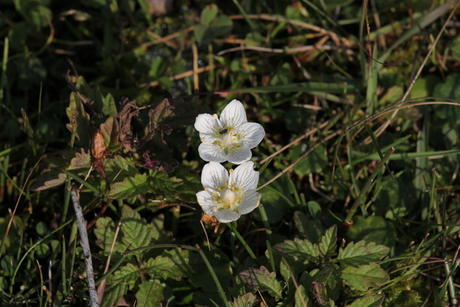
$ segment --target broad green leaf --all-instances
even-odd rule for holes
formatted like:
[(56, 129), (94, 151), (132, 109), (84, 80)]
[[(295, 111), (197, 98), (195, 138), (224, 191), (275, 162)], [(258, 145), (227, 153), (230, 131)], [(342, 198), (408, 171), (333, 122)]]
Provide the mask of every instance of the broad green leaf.
[[(319, 146), (312, 152), (299, 162), (298, 162), (294, 168), (295, 173), (300, 176), (305, 176), (311, 173), (317, 173), (322, 171), (327, 165), (327, 152), (325, 146)], [(292, 155), (295, 157), (294, 161), (304, 153), (298, 152), (298, 155), (293, 154), (301, 148), (296, 146), (297, 149), (293, 149)]]
[(273, 272), (269, 272), (267, 268), (263, 266), (259, 268), (250, 268), (239, 273), (238, 275), (245, 284), (249, 287), (254, 290), (263, 290), (267, 291), (271, 295), (276, 298), (281, 298), (282, 289), (281, 284), (276, 279), (276, 274)]
[(189, 251), (180, 249), (174, 249), (176, 250), (167, 251), (162, 255), (158, 256), (154, 258), (151, 258), (144, 263), (143, 267), (148, 273), (152, 278), (158, 278), (165, 279), (169, 278), (173, 279), (178, 280), (186, 276), (190, 273), (191, 269), (189, 265)]
[(377, 307), (382, 306), (383, 296), (381, 295), (367, 295), (365, 296), (357, 299), (352, 302), (351, 304), (347, 305), (347, 307)]
[(243, 295), (239, 296), (233, 300), (234, 301), (230, 304), (231, 306), (232, 307), (251, 307), (256, 303), (257, 299), (255, 295), (249, 292)]
[(139, 270), (134, 264), (128, 263), (128, 264), (120, 268), (113, 273), (109, 278), (110, 285), (124, 284), (128, 286), (129, 289), (132, 289), (134, 286), (138, 277), (140, 276), (140, 274)]
[(214, 20), (217, 15), (218, 11), (218, 7), (214, 4), (210, 4), (205, 7), (201, 13), (200, 19), (200, 23), (207, 26)]
[(122, 235), (122, 242), (126, 245), (128, 249), (134, 249), (149, 245), (152, 239), (152, 233), (154, 230), (152, 225), (147, 224), (144, 220), (140, 218), (139, 214), (135, 211), (127, 206), (124, 206), (122, 210), (122, 223), (121, 227)]
[(136, 175), (124, 179), (123, 181), (112, 184), (109, 193), (108, 197), (115, 199), (120, 199), (131, 198), (148, 192), (150, 187), (148, 182), (148, 178), (146, 174), (136, 174)]
[(115, 305), (121, 297), (125, 295), (128, 291), (133, 288), (136, 281), (139, 276), (138, 268), (131, 264), (127, 264), (116, 271), (109, 277), (105, 292), (103, 301), (101, 305), (105, 307), (110, 307)]
[(296, 290), (295, 293), (295, 307), (307, 307), (311, 304), (309, 304), (309, 299), (307, 295), (306, 291), (303, 285), (299, 285)]
[(109, 116), (116, 116), (117, 114), (117, 110), (114, 98), (113, 97), (111, 94), (107, 94), (107, 95), (102, 97), (102, 111), (104, 115)]
[(313, 242), (317, 242), (320, 240), (321, 236), (324, 231), (320, 221), (316, 219), (309, 218), (306, 214), (300, 211), (295, 211), (293, 215), (293, 221), (296, 228), (299, 233), (300, 234), (308, 239)]
[(258, 284), (261, 290), (265, 290), (272, 296), (276, 298), (281, 298), (282, 294), (282, 287), (280, 283), (276, 278), (276, 274), (273, 272), (269, 273), (260, 271), (261, 270), (256, 270), (255, 273)]
[(392, 224), (383, 218), (379, 216), (370, 216), (366, 217), (356, 216), (354, 219), (354, 223), (348, 228), (347, 232), (347, 236), (350, 241), (358, 241), (363, 240), (369, 242), (374, 242), (378, 244), (385, 245), (389, 247), (394, 246), (396, 239), (396, 232)]
[(150, 281), (145, 281), (140, 284), (135, 296), (137, 301), (137, 306), (148, 307), (155, 307), (160, 306), (163, 299), (163, 286), (157, 281), (152, 280)]
[(355, 290), (362, 291), (366, 291), (371, 288), (377, 288), (383, 285), (389, 278), (388, 274), (377, 264), (373, 263), (373, 264), (358, 266), (359, 267), (352, 266), (348, 266), (342, 271), (341, 276), (345, 283)]
[(386, 246), (376, 244), (373, 242), (360, 241), (356, 243), (352, 242), (348, 244), (345, 248), (340, 248), (339, 253), (337, 258), (341, 264), (346, 265), (351, 265), (356, 266), (366, 264), (373, 262), (378, 261), (384, 257), (388, 254), (390, 249)]
[(337, 244), (336, 245), (337, 235), (337, 228), (335, 224), (334, 226), (330, 227), (322, 237), (318, 245), (321, 254), (325, 257), (333, 256), (336, 252)]
[(105, 290), (103, 299), (101, 303), (101, 307), (111, 307), (115, 306), (119, 299), (125, 295), (128, 291), (128, 285), (123, 283), (119, 283), (112, 286), (106, 287), (106, 290)]
[(115, 234), (116, 228), (115, 224), (111, 218), (107, 217), (102, 217), (97, 219), (95, 228), (94, 232), (97, 239), (96, 244), (104, 250), (104, 254), (108, 255), (110, 253), (113, 243), (114, 245), (113, 252), (122, 252), (126, 250), (126, 246), (120, 242), (120, 236), (115, 243)]
[(318, 245), (314, 244), (309, 241), (305, 239), (303, 240), (297, 238), (293, 240), (287, 240), (281, 243), (276, 245), (275, 248), (281, 252), (292, 256), (296, 256), (305, 260), (317, 260), (320, 254), (320, 251)]

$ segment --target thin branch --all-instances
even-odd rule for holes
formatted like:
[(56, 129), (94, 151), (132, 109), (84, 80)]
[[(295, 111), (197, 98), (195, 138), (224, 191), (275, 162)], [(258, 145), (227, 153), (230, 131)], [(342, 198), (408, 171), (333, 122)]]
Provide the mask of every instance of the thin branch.
[(327, 45), (319, 46), (311, 45), (302, 46), (291, 48), (274, 48), (255, 46), (245, 46), (235, 47), (227, 49), (221, 51), (216, 55), (220, 56), (227, 53), (241, 51), (245, 50), (249, 50), (268, 53), (281, 54), (290, 54), (301, 53), (314, 50), (332, 50), (337, 48), (335, 46)]
[(99, 306), (95, 284), (91, 253), (90, 248), (86, 226), (86, 222), (83, 216), (82, 209), (80, 205), (80, 197), (78, 188), (72, 187), (71, 193), (72, 201), (76, 216), (77, 220), (77, 225), (79, 232), (80, 238), (80, 242), (85, 258), (87, 278), (89, 290), (90, 299), (91, 303), (91, 307), (97, 307)]

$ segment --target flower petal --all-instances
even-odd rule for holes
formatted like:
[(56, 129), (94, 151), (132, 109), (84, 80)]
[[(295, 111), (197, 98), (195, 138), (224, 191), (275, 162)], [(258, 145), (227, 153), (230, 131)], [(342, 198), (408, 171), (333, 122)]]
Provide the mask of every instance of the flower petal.
[(247, 214), (254, 210), (257, 206), (258, 206), (260, 197), (259, 193), (257, 193), (255, 189), (251, 190), (245, 191), (244, 198), (240, 205), (238, 206), (238, 210), (240, 214)]
[(245, 123), (243, 124), (239, 127), (238, 128), (236, 133), (241, 135), (244, 143), (249, 149), (256, 147), (263, 139), (265, 135), (265, 132), (261, 124), (250, 122), (249, 123)]
[(201, 133), (208, 134), (214, 134), (220, 131), (221, 129), (221, 125), (219, 119), (215, 116), (210, 115), (212, 114), (199, 114), (196, 118), (194, 125), (195, 129)]
[(246, 112), (242, 103), (238, 100), (234, 99), (224, 108), (220, 116), (220, 120), (224, 127), (225, 128), (235, 128), (247, 122)]
[(237, 220), (240, 216), (241, 215), (237, 212), (230, 209), (222, 209), (215, 211), (212, 215), (216, 217), (221, 223), (226, 223), (231, 222)]
[(242, 191), (255, 190), (257, 187), (259, 179), (259, 172), (254, 170), (254, 163), (250, 161), (247, 161), (238, 166), (229, 176), (229, 185), (240, 188)]
[(213, 199), (211, 194), (209, 192), (205, 191), (201, 191), (197, 193), (196, 194), (197, 200), (202, 209), (206, 214), (210, 215), (214, 215), (214, 210), (216, 209), (217, 205)]
[(248, 160), (252, 157), (252, 153), (250, 149), (244, 146), (239, 147), (241, 148), (234, 149), (230, 151), (226, 157), (226, 161), (228, 161), (235, 164), (240, 164)]
[(224, 153), (222, 149), (218, 147), (218, 146), (211, 143), (201, 143), (198, 148), (199, 155), (203, 160), (208, 161), (219, 162), (219, 163), (227, 161), (227, 158)]
[(222, 187), (226, 187), (228, 184), (228, 178), (229, 176), (227, 171), (220, 163), (214, 162), (209, 162), (204, 166), (202, 171), (201, 178), (202, 185), (206, 188), (218, 189)]

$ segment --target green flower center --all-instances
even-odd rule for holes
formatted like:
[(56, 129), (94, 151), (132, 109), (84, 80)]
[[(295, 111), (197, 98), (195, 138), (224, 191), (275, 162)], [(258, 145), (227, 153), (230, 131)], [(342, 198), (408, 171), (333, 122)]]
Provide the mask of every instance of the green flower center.
[(217, 132), (215, 136), (219, 138), (218, 140), (214, 141), (214, 144), (221, 148), (224, 152), (226, 154), (227, 154), (231, 151), (233, 151), (241, 147), (241, 142), (242, 136), (239, 134), (234, 132), (236, 131), (231, 127), (227, 127)]
[(228, 209), (235, 210), (237, 207), (241, 202), (243, 198), (243, 194), (240, 190), (239, 188), (233, 187), (223, 187), (219, 192), (214, 195), (214, 198), (216, 202), (220, 205), (218, 209), (219, 210), (224, 209)]

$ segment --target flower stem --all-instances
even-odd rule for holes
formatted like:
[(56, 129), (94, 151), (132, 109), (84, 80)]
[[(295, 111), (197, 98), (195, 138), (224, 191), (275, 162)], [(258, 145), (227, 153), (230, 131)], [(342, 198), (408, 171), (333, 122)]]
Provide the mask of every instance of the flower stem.
[(233, 223), (229, 223), (228, 225), (231, 230), (233, 233), (241, 243), (248, 253), (252, 259), (256, 260), (257, 258), (255, 254), (251, 248), (244, 239), (238, 231)]

